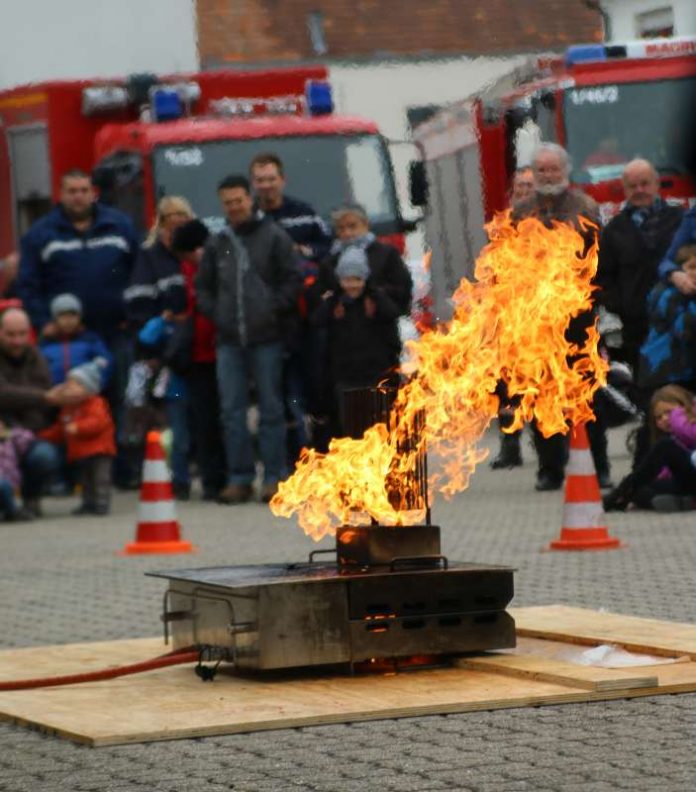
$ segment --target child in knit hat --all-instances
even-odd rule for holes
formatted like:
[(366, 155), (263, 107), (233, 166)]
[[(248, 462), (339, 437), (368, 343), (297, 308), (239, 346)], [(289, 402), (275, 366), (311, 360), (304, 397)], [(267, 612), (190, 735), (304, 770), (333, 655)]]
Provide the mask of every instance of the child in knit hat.
[(82, 493), (82, 505), (72, 513), (78, 515), (107, 515), (110, 509), (112, 459), (115, 455), (114, 423), (106, 400), (100, 394), (103, 372), (107, 364), (106, 360), (99, 358), (72, 369), (62, 387), (63, 394), (69, 398), (69, 403), (61, 408), (57, 423), (39, 433), (41, 438), (57, 444), (66, 444), (68, 462), (79, 462)]
[(344, 391), (352, 388), (374, 386), (383, 382), (398, 384), (398, 369), (401, 349), (398, 322), (401, 309), (385, 289), (376, 286), (370, 282), (370, 269), (366, 252), (361, 246), (348, 246), (340, 255), (334, 271), (334, 288), (324, 292), (319, 305), (312, 314), (311, 321), (317, 327), (328, 328), (329, 383), (328, 406), (335, 437), (344, 434), (344, 423), (341, 417)]
[(50, 306), (52, 321), (45, 329), (39, 343), (40, 349), (48, 364), (53, 385), (65, 383), (69, 370), (98, 358), (104, 358), (108, 364), (102, 371), (102, 388), (107, 384), (111, 373), (112, 357), (102, 338), (91, 330), (87, 330), (82, 323), (82, 304), (78, 297), (70, 293), (65, 293), (57, 296), (52, 300)]

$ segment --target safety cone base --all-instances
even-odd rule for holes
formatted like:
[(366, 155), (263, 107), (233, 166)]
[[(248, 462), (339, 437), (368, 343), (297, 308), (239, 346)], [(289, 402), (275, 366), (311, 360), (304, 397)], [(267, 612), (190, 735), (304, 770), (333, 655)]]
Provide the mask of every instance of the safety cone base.
[(609, 535), (606, 528), (597, 528), (595, 529), (562, 529), (559, 539), (552, 541), (547, 549), (552, 550), (565, 550), (569, 551), (618, 549), (624, 546), (619, 539)]
[(191, 542), (183, 541), (176, 541), (136, 542), (127, 544), (119, 554), (120, 555), (153, 554), (167, 554), (188, 553), (197, 552), (197, 548), (193, 546)]

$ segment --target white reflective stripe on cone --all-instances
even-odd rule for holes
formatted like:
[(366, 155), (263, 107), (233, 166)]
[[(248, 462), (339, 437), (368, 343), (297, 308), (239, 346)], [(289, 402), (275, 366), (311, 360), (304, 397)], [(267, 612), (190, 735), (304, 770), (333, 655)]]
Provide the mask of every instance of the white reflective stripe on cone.
[(579, 503), (566, 503), (563, 512), (563, 528), (569, 528), (573, 529), (582, 528), (589, 528), (606, 527), (606, 519), (601, 502), (581, 502)]
[(170, 477), (169, 470), (166, 461), (162, 460), (145, 460), (143, 468), (143, 481), (149, 483), (160, 482), (170, 482)]
[(139, 522), (150, 523), (176, 521), (175, 505), (173, 501), (157, 501), (153, 502), (141, 502), (139, 508)]
[(590, 449), (571, 449), (568, 463), (565, 471), (566, 477), (573, 475), (591, 475), (595, 474), (595, 468)]

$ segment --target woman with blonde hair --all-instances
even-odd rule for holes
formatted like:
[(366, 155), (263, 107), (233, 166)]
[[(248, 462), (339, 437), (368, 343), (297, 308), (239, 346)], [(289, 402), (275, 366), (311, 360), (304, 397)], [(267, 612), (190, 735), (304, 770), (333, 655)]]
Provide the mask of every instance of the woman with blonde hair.
[(158, 203), (155, 220), (136, 261), (129, 286), (124, 295), (128, 320), (137, 329), (141, 328), (148, 320), (156, 316), (180, 314), (186, 310), (186, 292), (180, 262), (171, 249), (172, 236), (176, 229), (196, 216), (186, 198), (178, 196), (163, 196)]

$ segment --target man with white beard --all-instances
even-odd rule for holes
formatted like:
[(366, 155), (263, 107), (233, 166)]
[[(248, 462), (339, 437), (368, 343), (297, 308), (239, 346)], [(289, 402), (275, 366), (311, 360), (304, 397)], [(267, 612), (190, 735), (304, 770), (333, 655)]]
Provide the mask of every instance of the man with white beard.
[[(555, 143), (541, 143), (535, 151), (532, 160), (532, 167), (534, 179), (534, 194), (514, 208), (512, 218), (516, 221), (530, 217), (538, 218), (547, 227), (552, 227), (552, 221), (560, 221), (574, 225), (586, 240), (586, 250), (599, 231), (598, 205), (591, 197), (570, 186), (570, 159), (565, 149)], [(562, 486), (568, 453), (568, 435), (557, 434), (545, 439), (533, 421), (532, 426), (535, 448), (538, 459), (538, 469), (535, 487), (537, 491), (559, 490)], [(587, 424), (587, 433), (600, 487), (606, 488), (611, 486), (606, 434), (599, 404), (595, 402), (596, 421)], [(579, 344), (584, 340), (585, 332), (594, 320), (594, 312), (587, 311), (570, 320), (566, 336), (568, 340)], [(581, 216), (596, 224), (597, 228), (582, 229), (579, 220)]]
[(578, 215), (599, 224), (597, 204), (593, 199), (581, 191), (571, 187), (569, 182), (570, 168), (570, 160), (568, 154), (560, 145), (553, 143), (542, 143), (535, 150), (532, 161), (532, 168), (534, 179), (534, 195), (517, 205), (513, 213), (513, 218), (518, 220), (527, 217), (536, 217), (549, 227), (554, 220), (572, 223), (578, 227)]

